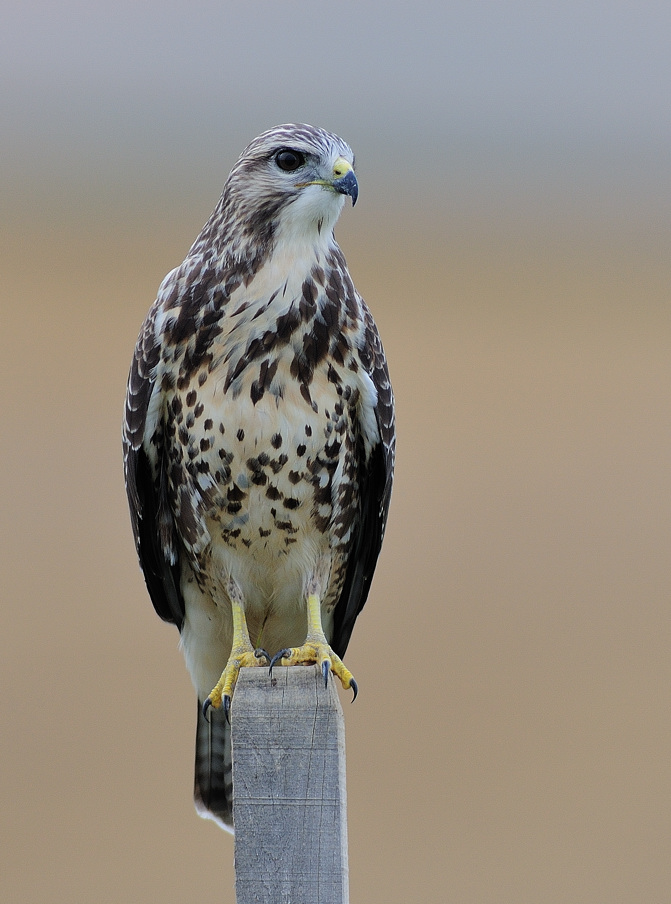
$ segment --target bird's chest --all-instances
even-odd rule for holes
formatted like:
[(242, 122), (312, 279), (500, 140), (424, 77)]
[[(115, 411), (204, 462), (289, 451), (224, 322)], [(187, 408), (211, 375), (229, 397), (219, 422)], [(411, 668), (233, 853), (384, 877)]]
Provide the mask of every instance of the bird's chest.
[[(274, 356), (271, 365), (266, 358), (249, 364), (231, 382), (229, 365), (208, 373), (204, 368), (181, 390), (176, 391), (168, 406), (173, 459), (180, 464), (171, 477), (177, 528), (194, 517), (207, 526), (211, 546), (225, 546), (238, 551), (250, 550), (259, 566), (267, 567), (285, 556), (303, 557), (322, 547), (348, 541), (349, 531), (343, 524), (342, 500), (350, 501), (356, 487), (357, 405), (358, 394), (351, 374), (334, 369), (331, 362), (315, 367), (308, 385), (297, 378), (293, 355), (289, 349)], [(185, 501), (184, 482), (191, 487), (190, 499)], [(353, 518), (348, 508), (348, 525)]]

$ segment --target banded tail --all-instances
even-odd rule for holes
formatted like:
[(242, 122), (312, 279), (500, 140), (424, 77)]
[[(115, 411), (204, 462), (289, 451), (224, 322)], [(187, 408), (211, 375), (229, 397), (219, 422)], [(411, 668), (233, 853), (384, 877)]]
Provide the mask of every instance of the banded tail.
[(196, 742), (194, 800), (197, 812), (201, 817), (214, 820), (226, 831), (233, 832), (233, 809), (232, 764), (230, 726), (222, 709), (209, 708), (207, 718), (202, 713), (202, 702), (199, 700)]

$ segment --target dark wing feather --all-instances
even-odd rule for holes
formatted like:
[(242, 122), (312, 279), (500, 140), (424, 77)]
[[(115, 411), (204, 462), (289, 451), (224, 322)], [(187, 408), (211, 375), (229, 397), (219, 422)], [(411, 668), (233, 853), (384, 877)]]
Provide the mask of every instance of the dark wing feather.
[(175, 624), (181, 630), (184, 617), (184, 603), (179, 590), (179, 565), (175, 555), (167, 557), (165, 539), (165, 520), (167, 507), (163, 498), (165, 487), (165, 472), (162, 459), (162, 443), (159, 437), (154, 438), (159, 458), (158, 474), (154, 474), (143, 445), (148, 408), (154, 385), (153, 375), (160, 356), (160, 347), (154, 338), (154, 322), (157, 306), (153, 306), (145, 322), (137, 343), (130, 371), (126, 397), (123, 428), (124, 472), (132, 526), (137, 552), (147, 587), (155, 609), (161, 618)]
[(361, 301), (365, 323), (366, 343), (362, 358), (377, 390), (378, 397), (375, 412), (381, 440), (373, 448), (368, 460), (361, 459), (359, 488), (360, 502), (360, 523), (354, 540), (342, 593), (334, 612), (334, 630), (330, 645), (341, 658), (346, 650), (357, 616), (365, 604), (383, 540), (392, 491), (395, 451), (395, 422), (393, 394), (387, 365), (381, 341), (370, 312)]

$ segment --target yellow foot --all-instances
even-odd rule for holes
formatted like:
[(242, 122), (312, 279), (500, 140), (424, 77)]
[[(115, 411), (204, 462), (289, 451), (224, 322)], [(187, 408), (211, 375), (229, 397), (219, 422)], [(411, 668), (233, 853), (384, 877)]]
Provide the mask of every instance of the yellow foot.
[(341, 681), (343, 688), (353, 690), (353, 701), (356, 697), (358, 692), (358, 686), (352, 674), (325, 640), (307, 640), (301, 647), (289, 648), (282, 650), (275, 654), (270, 662), (270, 671), (276, 665), (286, 666), (315, 664), (319, 666), (327, 687), (329, 672), (333, 672)]
[(219, 709), (222, 705), (228, 719), (233, 691), (241, 668), (265, 665), (270, 662), (270, 656), (262, 649), (254, 650), (250, 649), (233, 650), (219, 680), (204, 702), (202, 709), (203, 714), (206, 718), (209, 707)]

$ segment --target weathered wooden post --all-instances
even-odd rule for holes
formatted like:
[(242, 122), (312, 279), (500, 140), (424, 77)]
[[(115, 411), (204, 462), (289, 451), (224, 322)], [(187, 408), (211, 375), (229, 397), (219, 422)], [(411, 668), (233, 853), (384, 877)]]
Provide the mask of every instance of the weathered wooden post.
[(237, 904), (348, 904), (348, 877), (344, 720), (334, 681), (330, 679), (327, 689), (316, 667), (277, 667), (270, 678), (265, 668), (242, 669), (236, 686), (231, 716), (233, 761), (236, 890)]

